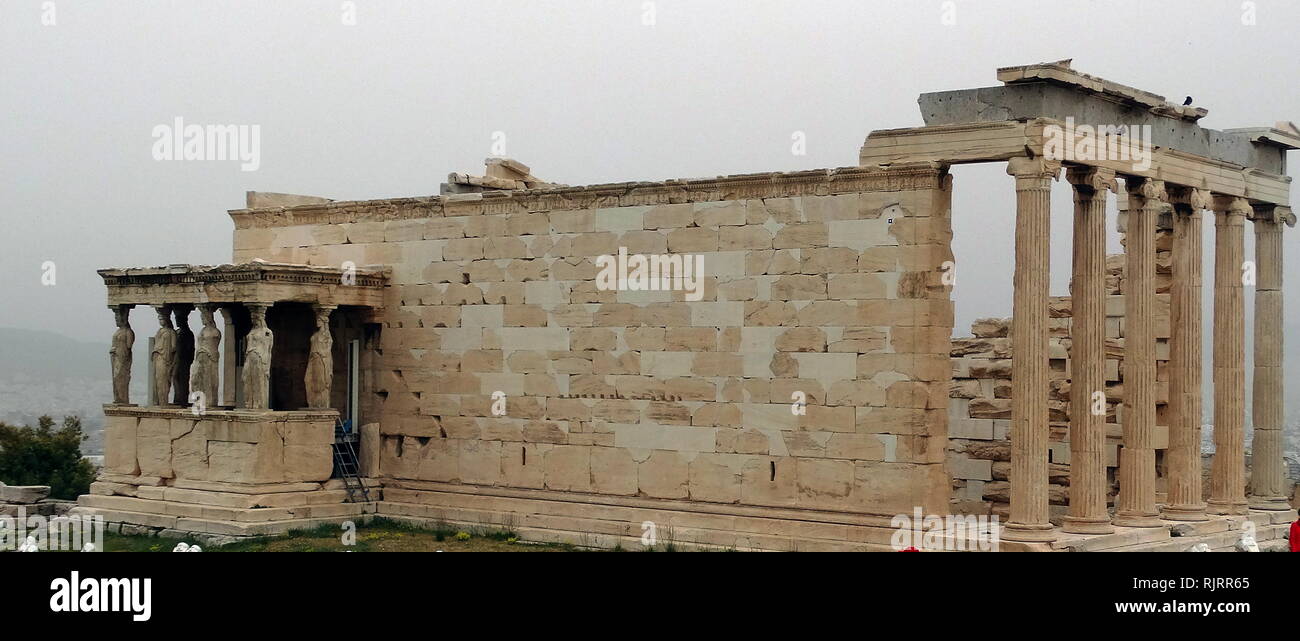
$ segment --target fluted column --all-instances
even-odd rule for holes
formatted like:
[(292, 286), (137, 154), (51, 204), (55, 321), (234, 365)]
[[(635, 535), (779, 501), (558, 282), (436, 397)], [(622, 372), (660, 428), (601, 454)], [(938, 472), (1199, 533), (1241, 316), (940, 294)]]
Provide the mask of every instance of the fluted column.
[(1156, 366), (1155, 361), (1155, 224), (1166, 196), (1163, 181), (1127, 177), (1126, 185), (1130, 200), (1125, 239), (1126, 267), (1123, 289), (1125, 308), (1123, 382), (1123, 447), (1120, 454), (1120, 485), (1114, 525), (1132, 527), (1155, 527), (1160, 525), (1156, 508), (1155, 481)]
[(1009, 161), (1008, 173), (1014, 177), (1017, 195), (1012, 342), (1012, 393), (1010, 518), (1002, 534), (1005, 539), (1019, 541), (1051, 541), (1056, 537), (1049, 519), (1048, 482), (1048, 296), (1050, 217), (1050, 189), (1052, 180), (1059, 176), (1060, 164), (1041, 158), (1014, 158)]
[(1244, 254), (1244, 222), (1252, 210), (1246, 200), (1241, 198), (1216, 197), (1213, 204), (1216, 215), (1213, 372), (1214, 388), (1214, 431), (1215, 453), (1212, 461), (1211, 480), (1211, 497), (1208, 502), (1208, 511), (1215, 514), (1245, 514), (1248, 510), (1245, 495), (1244, 431), (1244, 403), (1245, 387), (1244, 364), (1244, 295), (1242, 282)]
[[(1073, 268), (1071, 287), (1071, 312), (1070, 489), (1069, 512), (1063, 521), (1062, 530), (1069, 533), (1103, 534), (1114, 532), (1107, 509), (1107, 493), (1105, 445), (1106, 437), (1105, 425), (1106, 415), (1104, 366), (1105, 358), (1106, 204), (1108, 191), (1117, 191), (1114, 171), (1091, 167), (1071, 167), (1066, 175), (1074, 187)], [(1098, 393), (1101, 397), (1100, 412), (1094, 412)]]
[(1269, 206), (1257, 208), (1254, 220), (1257, 278), (1255, 288), (1254, 353), (1252, 419), (1253, 427), (1252, 464), (1249, 504), (1252, 508), (1270, 510), (1289, 510), (1290, 506), (1285, 495), (1285, 465), (1283, 457), (1283, 387), (1282, 368), (1283, 346), (1283, 278), (1282, 221), (1291, 218), (1289, 208)]
[(237, 351), (236, 347), (237, 339), (235, 327), (233, 306), (224, 306), (220, 309), (224, 323), (224, 329), (222, 333), (221, 352), (221, 369), (222, 373), (221, 394), (221, 405), (228, 407), (235, 407), (237, 390), (239, 384), (237, 380)]
[(1201, 435), (1202, 403), (1202, 211), (1209, 207), (1210, 192), (1189, 187), (1170, 191), (1175, 207), (1170, 320), (1171, 326), (1169, 374), (1169, 404), (1168, 497), (1162, 515), (1166, 520), (1198, 521), (1207, 519), (1202, 493)]

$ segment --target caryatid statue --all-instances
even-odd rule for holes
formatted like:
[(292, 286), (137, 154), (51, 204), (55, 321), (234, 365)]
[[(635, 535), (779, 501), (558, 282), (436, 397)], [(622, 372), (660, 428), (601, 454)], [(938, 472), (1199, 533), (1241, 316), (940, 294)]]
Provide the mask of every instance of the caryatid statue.
[(195, 347), (195, 338), (188, 321), (189, 315), (193, 308), (189, 305), (174, 305), (173, 310), (176, 322), (176, 365), (173, 376), (173, 404), (183, 406), (189, 405), (188, 397), (190, 388), (189, 381), (191, 365), (194, 359)]
[(308, 407), (315, 409), (329, 408), (331, 403), (333, 365), (332, 360), (332, 337), (330, 327), (330, 314), (333, 308), (319, 306), (314, 308), (316, 321), (316, 330), (311, 339), (305, 379), (305, 385)]
[(221, 332), (215, 325), (214, 316), (214, 307), (210, 304), (202, 304), (198, 306), (201, 316), (202, 328), (199, 333), (193, 362), (190, 368), (189, 382), (191, 395), (195, 392), (201, 393), (204, 407), (211, 407), (220, 404), (219, 391), (220, 372), (219, 368)]
[(129, 404), (129, 391), (133, 357), (132, 351), (135, 339), (135, 335), (129, 324), (129, 315), (132, 305), (116, 305), (111, 307), (114, 311), (117, 329), (112, 338), (110, 353), (112, 376), (113, 403), (123, 405)]
[(245, 340), (245, 357), (242, 374), (244, 409), (269, 409), (269, 391), (271, 368), (271, 359), (274, 336), (272, 332), (267, 326), (265, 317), (268, 305), (263, 304), (249, 304), (252, 326)]
[(161, 406), (167, 404), (169, 400), (176, 362), (176, 332), (173, 328), (169, 306), (165, 305), (155, 306), (160, 328), (155, 335), (150, 357), (153, 368), (153, 377), (152, 384), (154, 402)]

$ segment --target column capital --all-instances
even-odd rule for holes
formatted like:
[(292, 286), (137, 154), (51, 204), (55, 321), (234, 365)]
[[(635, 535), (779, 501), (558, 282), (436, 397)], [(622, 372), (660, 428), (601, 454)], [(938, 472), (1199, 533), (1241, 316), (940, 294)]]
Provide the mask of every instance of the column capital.
[(130, 304), (117, 304), (113, 305), (108, 305), (108, 307), (114, 314), (116, 323), (118, 327), (129, 327), (129, 312), (135, 306)]
[(1296, 223), (1296, 217), (1289, 206), (1285, 206), (1268, 203), (1261, 204), (1252, 204), (1252, 211), (1248, 216), (1251, 221), (1258, 222), (1262, 222), (1280, 224), (1285, 224), (1290, 227), (1294, 227)]
[(1108, 191), (1118, 193), (1118, 184), (1116, 171), (1105, 168), (1092, 166), (1074, 165), (1067, 168), (1066, 175), (1067, 179), (1077, 191), (1090, 191), (1094, 193)]
[(171, 328), (172, 326), (172, 306), (164, 304), (153, 304), (152, 306), (156, 313), (161, 326)]
[(1211, 209), (1217, 213), (1233, 216), (1247, 217), (1253, 215), (1254, 210), (1247, 199), (1239, 197), (1228, 196), (1220, 194), (1213, 194), (1211, 201)]
[(312, 309), (316, 318), (318, 323), (323, 323), (328, 325), (330, 317), (333, 311), (337, 309), (337, 306), (333, 305), (325, 305), (313, 304)]
[(1017, 157), (1009, 159), (1006, 172), (1017, 179), (1050, 179), (1059, 180), (1060, 172), (1063, 164), (1059, 161), (1051, 160), (1043, 156), (1037, 157)]
[(1166, 185), (1166, 190), (1169, 196), (1168, 203), (1190, 207), (1191, 213), (1197, 213), (1211, 208), (1212, 202), (1212, 195), (1209, 190), (1181, 185)]
[(1136, 197), (1149, 201), (1169, 202), (1170, 197), (1166, 188), (1165, 182), (1161, 180), (1142, 177), (1125, 177), (1126, 188), (1131, 199)]

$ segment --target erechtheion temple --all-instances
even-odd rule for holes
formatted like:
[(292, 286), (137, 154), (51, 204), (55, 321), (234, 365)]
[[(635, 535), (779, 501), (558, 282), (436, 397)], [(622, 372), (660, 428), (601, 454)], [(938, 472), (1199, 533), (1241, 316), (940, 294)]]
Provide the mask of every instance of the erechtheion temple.
[[(1261, 544), (1281, 539), (1284, 525), (1295, 519), (1283, 456), (1282, 233), (1293, 224), (1285, 154), (1300, 147), (1300, 131), (1290, 124), (1218, 131), (1199, 126), (1207, 110), (1077, 72), (1067, 61), (998, 69), (999, 86), (921, 95), (923, 126), (870, 132), (855, 167), (573, 187), (546, 182), (512, 159), (489, 159), (484, 177), (454, 173), (437, 196), (347, 202), (250, 191), (246, 208), (233, 211), (233, 264), (101, 270), (118, 328), (113, 341), (114, 401), (107, 414), (105, 470), (78, 508), (126, 528), (246, 537), (375, 516), (422, 522), (504, 525), (526, 538), (608, 546), (641, 541), (647, 521), (679, 545), (762, 550), (890, 550), (895, 515), (997, 514), (1002, 550), (1184, 550), (1196, 543), (1229, 549), (1248, 523)], [(971, 338), (953, 338), (952, 164), (1004, 163), (1016, 193), (1014, 291), (1011, 318), (979, 321)], [(1070, 297), (1048, 296), (1050, 195), (1053, 184), (1074, 194)], [(128, 397), (134, 331), (151, 331), (149, 399)], [(1214, 456), (1202, 469), (1202, 391), (1211, 386)], [(1125, 253), (1106, 256), (1107, 202), (1117, 202)], [(1247, 287), (1254, 287), (1253, 372), (1245, 372)], [(1214, 269), (1212, 310), (1202, 309), (1203, 262)], [(1213, 376), (1202, 375), (1202, 339), (1213, 333)], [(1254, 377), (1250, 421), (1245, 404), (1246, 376)], [(1249, 474), (1244, 443), (1248, 424), (1254, 435)], [(1214, 234), (1214, 256), (1201, 256), (1205, 233)], [(1255, 234), (1255, 256), (1243, 255), (1247, 230)]]

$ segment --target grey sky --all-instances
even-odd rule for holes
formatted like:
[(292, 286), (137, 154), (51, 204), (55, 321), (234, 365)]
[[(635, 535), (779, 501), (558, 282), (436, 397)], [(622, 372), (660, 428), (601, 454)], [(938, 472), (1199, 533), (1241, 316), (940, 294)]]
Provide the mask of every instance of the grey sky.
[[(344, 26), (342, 1), (54, 1), (56, 25), (42, 25), (43, 0), (6, 0), (0, 6), (0, 189), (4, 193), (0, 232), (0, 326), (44, 329), (106, 343), (114, 327), (95, 268), (229, 261), (232, 225), (224, 210), (242, 207), (244, 190), (278, 191), (354, 199), (434, 194), (449, 171), (480, 171), (496, 131), (506, 133), (507, 154), (529, 164), (541, 178), (575, 185), (852, 165), (869, 130), (921, 124), (915, 98), (921, 92), (995, 85), (995, 67), (1069, 58), (1085, 72), (1208, 107), (1207, 128), (1268, 126), (1279, 120), (1300, 120), (1300, 62), (1295, 41), (1300, 2), (1257, 0), (1255, 26), (1242, 24), (1243, 1), (956, 1), (955, 25), (943, 25), (941, 0), (857, 1), (666, 0), (440, 1), (358, 0), (356, 26)], [(1013, 184), (1000, 165), (957, 168), (954, 218), (959, 335), (975, 317), (1010, 315)], [(157, 162), (151, 157), (152, 129), (181, 115), (189, 123), (261, 125), (261, 168), (243, 173), (236, 162)], [(1062, 182), (1054, 193), (1053, 294), (1067, 293), (1070, 189)], [(57, 286), (41, 286), (41, 264), (49, 259), (57, 264)], [(1296, 277), (1288, 281), (1288, 319), (1300, 301)], [(807, 135), (807, 156), (791, 154), (791, 134)], [(1288, 260), (1296, 264), (1300, 230), (1286, 236)], [(142, 336), (154, 327), (137, 309), (134, 323)], [(655, 25), (642, 24), (651, 3)]]

